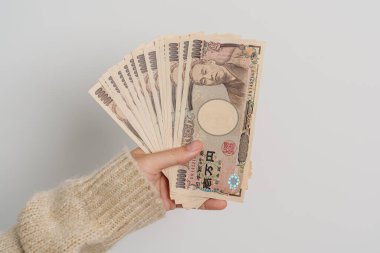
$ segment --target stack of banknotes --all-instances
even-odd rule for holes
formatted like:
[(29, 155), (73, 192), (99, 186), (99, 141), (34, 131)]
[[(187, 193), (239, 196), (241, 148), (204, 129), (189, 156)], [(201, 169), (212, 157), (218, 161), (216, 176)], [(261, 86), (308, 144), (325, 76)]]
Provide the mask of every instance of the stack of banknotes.
[(181, 146), (200, 139), (204, 144), (204, 148), (196, 158), (184, 165), (168, 168), (163, 172), (169, 181), (171, 198), (186, 208), (198, 208), (209, 198), (230, 200), (242, 202), (249, 178), (252, 173), (251, 146), (264, 48), (264, 42), (243, 39), (236, 35), (228, 34), (219, 34), (207, 35), (201, 32), (178, 36), (165, 36), (154, 39), (151, 43), (142, 44), (109, 69), (89, 91), (91, 95), (113, 119), (144, 152), (150, 153)]

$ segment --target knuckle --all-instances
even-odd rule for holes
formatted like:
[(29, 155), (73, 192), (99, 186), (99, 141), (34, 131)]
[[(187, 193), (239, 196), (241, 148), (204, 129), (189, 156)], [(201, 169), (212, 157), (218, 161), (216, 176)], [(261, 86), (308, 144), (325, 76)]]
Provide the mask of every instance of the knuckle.
[(182, 164), (186, 162), (186, 151), (184, 147), (180, 147), (175, 149), (175, 152), (173, 152), (174, 158), (173, 156), (173, 160), (177, 165)]

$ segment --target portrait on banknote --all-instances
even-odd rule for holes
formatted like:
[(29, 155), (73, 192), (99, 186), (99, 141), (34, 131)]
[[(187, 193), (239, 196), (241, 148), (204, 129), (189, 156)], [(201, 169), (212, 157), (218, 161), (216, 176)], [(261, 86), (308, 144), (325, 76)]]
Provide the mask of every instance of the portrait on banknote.
[(239, 197), (241, 193), (241, 184), (244, 173), (249, 143), (251, 116), (254, 102), (255, 82), (251, 82), (257, 74), (257, 51), (261, 47), (241, 44), (211, 42), (203, 41), (203, 51), (201, 57), (193, 59), (189, 65), (189, 77), (188, 110), (185, 118), (184, 139), (188, 141), (195, 139), (208, 139), (203, 152), (195, 159), (186, 165), (185, 169), (179, 171), (178, 176), (177, 187), (185, 189), (198, 189), (205, 192), (214, 192)]
[(90, 91), (94, 98), (132, 139), (146, 152), (156, 152), (170, 148), (183, 146), (195, 140), (203, 141), (203, 150), (191, 161), (182, 165), (167, 168), (163, 172), (170, 182), (170, 197), (186, 208), (197, 208), (208, 198), (243, 201), (244, 193), (247, 188), (247, 180), (251, 173), (250, 153), (252, 140), (252, 129), (257, 101), (257, 91), (262, 63), (264, 43), (253, 40), (245, 40), (236, 35), (228, 34), (220, 34), (206, 35), (202, 33), (194, 33), (181, 36), (174, 35), (159, 37), (146, 44), (142, 44), (124, 57), (122, 61), (110, 69)]

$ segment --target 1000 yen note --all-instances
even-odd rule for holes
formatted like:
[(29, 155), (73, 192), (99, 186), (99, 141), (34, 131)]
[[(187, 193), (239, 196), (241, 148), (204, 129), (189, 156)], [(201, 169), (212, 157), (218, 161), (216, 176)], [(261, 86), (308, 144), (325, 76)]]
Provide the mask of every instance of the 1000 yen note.
[(255, 41), (238, 40), (218, 35), (217, 37), (194, 38), (190, 40), (184, 87), (187, 99), (184, 121), (184, 127), (182, 131), (183, 145), (197, 139), (203, 140), (204, 148), (199, 155), (188, 163), (176, 170), (175, 184), (171, 184), (171, 195), (186, 195), (208, 197), (241, 201), (243, 197), (250, 170), (248, 163), (252, 138), (252, 130), (255, 113), (260, 73), (262, 65), (263, 43)]

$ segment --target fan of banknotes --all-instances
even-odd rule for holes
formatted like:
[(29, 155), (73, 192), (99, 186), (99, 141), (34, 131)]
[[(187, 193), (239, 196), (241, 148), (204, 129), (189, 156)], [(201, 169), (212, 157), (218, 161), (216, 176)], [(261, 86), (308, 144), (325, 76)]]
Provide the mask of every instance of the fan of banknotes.
[(249, 178), (252, 172), (252, 164), (250, 158), (253, 130), (264, 47), (264, 42), (243, 39), (236, 35), (228, 34), (219, 34), (207, 35), (202, 32), (178, 36), (165, 36), (157, 38), (151, 42), (141, 45), (123, 58), (120, 62), (110, 68), (89, 91), (91, 95), (113, 119), (144, 152), (155, 152), (181, 146), (198, 139), (204, 143), (204, 148), (196, 158), (184, 165), (168, 168), (163, 172), (169, 181), (171, 198), (186, 208), (197, 208), (209, 198), (230, 200), (242, 202)]

